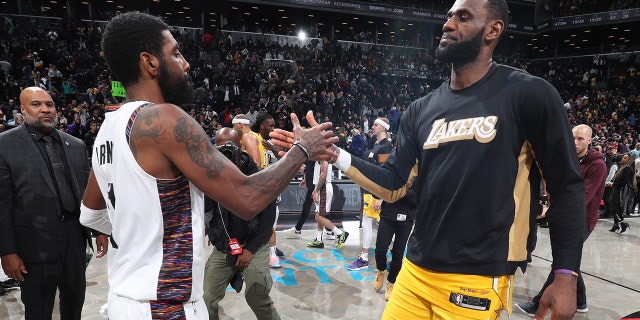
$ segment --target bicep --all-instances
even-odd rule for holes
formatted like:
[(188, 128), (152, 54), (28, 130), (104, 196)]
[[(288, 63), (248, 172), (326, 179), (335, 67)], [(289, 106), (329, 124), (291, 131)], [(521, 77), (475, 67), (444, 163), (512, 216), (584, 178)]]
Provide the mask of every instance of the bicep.
[(215, 148), (211, 143), (208, 136), (199, 124), (184, 112), (184, 114), (173, 114), (167, 119), (177, 119), (173, 121), (162, 121), (163, 125), (169, 126), (164, 131), (166, 136), (162, 137), (161, 152), (175, 168), (207, 195), (225, 207), (235, 212), (241, 211), (245, 207), (242, 202), (252, 194), (251, 188), (247, 184), (247, 177), (230, 161)]

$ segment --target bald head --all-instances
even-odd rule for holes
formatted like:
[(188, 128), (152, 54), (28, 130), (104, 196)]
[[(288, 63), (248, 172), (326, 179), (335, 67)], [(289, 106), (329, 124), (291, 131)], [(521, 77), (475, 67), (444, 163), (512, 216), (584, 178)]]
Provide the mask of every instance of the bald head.
[(39, 87), (27, 87), (21, 91), (19, 98), (21, 105), (26, 105), (30, 104), (32, 98), (35, 95), (49, 96), (47, 97), (52, 100), (51, 97), (46, 91)]
[(589, 126), (584, 124), (580, 124), (580, 125), (575, 126), (573, 130), (574, 132), (576, 131), (585, 132), (583, 133), (589, 137), (592, 137), (592, 128)]
[(241, 143), (240, 141), (240, 137), (239, 133), (235, 130), (231, 128), (225, 127), (224, 127), (216, 131), (215, 138), (216, 146), (220, 146), (224, 145), (227, 141), (231, 141), (235, 146), (240, 147)]
[(592, 131), (591, 127), (583, 124), (576, 126), (572, 129), (576, 150), (578, 157), (582, 157), (586, 155), (588, 151), (589, 146), (592, 141)]
[(55, 117), (56, 111), (54, 103), (51, 96), (44, 90), (38, 87), (29, 87), (22, 90), (19, 96), (21, 112), (23, 114), (25, 122), (29, 125), (44, 133), (48, 133), (55, 129)]

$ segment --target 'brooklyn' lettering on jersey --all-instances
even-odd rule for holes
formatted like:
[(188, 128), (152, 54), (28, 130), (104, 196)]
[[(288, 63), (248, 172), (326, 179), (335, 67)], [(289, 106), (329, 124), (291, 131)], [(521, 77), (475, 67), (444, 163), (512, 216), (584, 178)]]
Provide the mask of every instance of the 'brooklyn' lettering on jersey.
[(447, 123), (445, 118), (434, 121), (432, 128), (426, 142), (425, 142), (422, 149), (428, 149), (437, 148), (439, 144), (444, 142), (475, 139), (479, 142), (483, 143), (487, 143), (493, 140), (496, 135), (496, 125), (498, 118), (497, 116), (488, 116), (486, 117), (478, 117), (451, 121)]
[(102, 165), (106, 163), (112, 163), (113, 155), (113, 142), (111, 141), (107, 141), (103, 144), (100, 144), (100, 145), (94, 148), (94, 153), (98, 155), (98, 159), (99, 165)]

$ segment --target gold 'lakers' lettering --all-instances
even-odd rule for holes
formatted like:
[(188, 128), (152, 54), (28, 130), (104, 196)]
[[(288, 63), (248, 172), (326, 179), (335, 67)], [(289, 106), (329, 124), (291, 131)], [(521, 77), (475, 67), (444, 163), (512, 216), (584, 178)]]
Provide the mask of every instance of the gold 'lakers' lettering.
[(437, 148), (440, 143), (455, 141), (475, 139), (479, 142), (483, 143), (487, 143), (491, 141), (495, 138), (496, 132), (497, 116), (489, 116), (485, 117), (479, 117), (457, 120), (446, 122), (446, 119), (438, 119), (433, 123), (431, 131), (422, 149), (428, 149)]

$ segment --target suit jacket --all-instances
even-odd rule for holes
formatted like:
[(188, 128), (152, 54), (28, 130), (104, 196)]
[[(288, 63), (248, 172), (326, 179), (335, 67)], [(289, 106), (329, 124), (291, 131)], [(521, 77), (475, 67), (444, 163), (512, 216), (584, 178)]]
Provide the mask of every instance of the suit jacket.
[[(48, 262), (60, 258), (65, 250), (67, 237), (72, 237), (72, 244), (76, 243), (83, 253), (90, 235), (87, 228), (80, 225), (78, 216), (73, 216), (64, 222), (60, 220), (61, 213), (60, 202), (55, 183), (50, 173), (48, 164), (29, 132), (25, 124), (0, 134), (0, 256), (16, 253), (26, 262)], [(83, 141), (65, 133), (58, 131), (64, 152), (61, 158), (66, 161), (74, 194), (79, 203), (82, 198), (90, 170), (85, 146)]]

